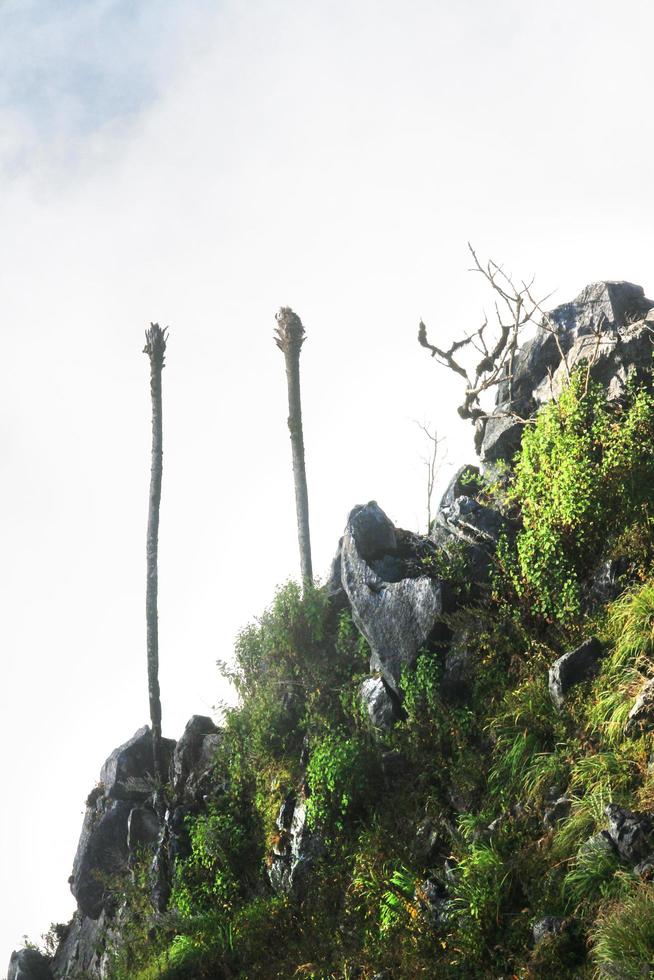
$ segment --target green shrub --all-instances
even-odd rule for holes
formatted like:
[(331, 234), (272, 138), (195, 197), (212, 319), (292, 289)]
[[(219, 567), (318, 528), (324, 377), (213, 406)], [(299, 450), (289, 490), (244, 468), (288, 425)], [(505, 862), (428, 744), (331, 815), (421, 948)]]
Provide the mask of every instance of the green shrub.
[(366, 804), (372, 803), (374, 794), (374, 770), (375, 756), (368, 741), (361, 733), (349, 736), (341, 730), (327, 734), (312, 743), (306, 777), (310, 792), (307, 807), (308, 824), (314, 828), (319, 827), (329, 836), (344, 829), (346, 816), (352, 816)]
[(460, 858), (456, 871), (457, 877), (453, 892), (452, 911), (463, 920), (459, 928), (461, 934), (467, 933), (473, 947), (482, 937), (489, 937), (498, 926), (502, 907), (510, 872), (501, 856), (492, 844), (478, 842), (471, 844), (467, 852)]
[(631, 883), (629, 893), (620, 900), (605, 906), (592, 928), (590, 938), (592, 946), (591, 955), (601, 976), (618, 978), (622, 980), (641, 980), (645, 977), (651, 977), (654, 970), (654, 891), (650, 883)]
[(178, 860), (175, 869), (175, 883), (171, 903), (185, 919), (200, 915), (220, 911), (226, 915), (231, 911), (249, 875), (250, 842), (247, 814), (240, 811), (240, 801), (229, 796), (222, 800), (212, 804), (197, 817), (188, 819), (188, 831), (190, 840), (191, 854), (184, 860)]
[[(654, 399), (646, 389), (630, 389), (626, 408), (607, 403), (603, 386), (586, 380), (584, 370), (576, 371), (558, 400), (541, 408), (534, 425), (525, 429), (510, 498), (520, 509), (523, 524), (517, 539), (517, 558), (511, 574), (516, 591), (531, 602), (533, 609), (544, 616), (567, 623), (579, 615), (581, 607), (581, 581), (606, 546), (608, 539), (637, 521), (649, 523), (647, 508), (654, 500)], [(511, 556), (505, 542), (501, 559), (511, 570)]]

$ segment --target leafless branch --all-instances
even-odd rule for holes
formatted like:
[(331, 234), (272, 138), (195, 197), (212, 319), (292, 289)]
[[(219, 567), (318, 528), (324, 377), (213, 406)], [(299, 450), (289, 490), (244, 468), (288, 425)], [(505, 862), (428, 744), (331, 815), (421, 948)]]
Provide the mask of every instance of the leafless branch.
[(431, 429), (427, 424), (416, 421), (416, 424), (427, 438), (430, 444), (429, 455), (423, 458), (427, 473), (426, 489), (427, 493), (427, 533), (429, 534), (431, 530), (432, 520), (432, 500), (436, 477), (437, 469), (437, 463), (439, 446), (445, 440), (437, 435), (436, 431)]
[[(483, 276), (497, 296), (495, 307), (498, 324), (491, 329), (487, 317), (478, 329), (453, 342), (446, 350), (429, 342), (426, 325), (420, 320), (418, 342), (431, 352), (432, 357), (465, 380), (464, 398), (457, 411), (462, 418), (474, 421), (487, 416), (481, 405), (481, 395), (505, 381), (509, 387), (509, 401), (513, 398), (512, 386), (514, 357), (518, 347), (521, 332), (527, 323), (534, 322), (538, 314), (546, 318), (541, 306), (548, 297), (536, 301), (532, 295), (533, 279), (518, 286), (504, 269), (491, 259), (483, 265), (470, 243), (468, 245), (473, 261), (472, 271)], [(480, 358), (470, 366), (465, 355), (474, 350)], [(500, 307), (505, 311), (503, 316)]]

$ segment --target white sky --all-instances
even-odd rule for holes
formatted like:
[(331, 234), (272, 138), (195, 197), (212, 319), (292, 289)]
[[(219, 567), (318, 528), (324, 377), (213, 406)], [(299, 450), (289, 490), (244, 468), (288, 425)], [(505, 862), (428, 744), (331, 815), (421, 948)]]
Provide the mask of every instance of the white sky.
[(304, 415), (315, 569), (326, 572), (350, 507), (374, 497), (400, 525), (416, 529), (425, 523), (423, 441), (413, 420), (429, 420), (446, 436), (450, 464), (472, 459), (471, 432), (454, 415), (458, 388), (415, 343), (420, 316), (442, 341), (479, 322), (487, 295), (468, 272), (467, 239), (524, 278), (535, 272), (543, 293), (557, 289), (555, 303), (570, 299), (590, 280), (627, 277), (654, 295), (654, 226), (651, 44), (654, 10), (649, 0), (558, 0), (250, 1), (170, 0), (0, 0), (0, 545), (0, 641), (3, 654), (0, 718), (2, 752), (0, 974), (23, 933), (35, 938), (74, 909), (67, 884), (87, 795), (108, 752), (148, 719), (144, 637), (145, 533), (149, 471), (149, 391), (142, 332), (152, 319), (171, 326), (164, 381), (165, 462), (160, 545), (161, 681), (166, 735), (178, 736), (191, 713), (207, 713), (224, 696), (214, 662), (230, 655), (234, 634), (262, 609), (298, 566), (283, 360), (272, 340), (275, 310), (288, 303), (302, 316), (308, 335), (302, 357)]

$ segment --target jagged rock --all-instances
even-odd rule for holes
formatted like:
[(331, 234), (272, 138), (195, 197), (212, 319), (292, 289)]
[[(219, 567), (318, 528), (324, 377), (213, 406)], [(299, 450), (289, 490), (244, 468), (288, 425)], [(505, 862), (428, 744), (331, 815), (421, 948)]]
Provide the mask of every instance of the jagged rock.
[(555, 800), (552, 805), (545, 810), (543, 821), (546, 829), (553, 829), (561, 822), (565, 820), (569, 817), (573, 801), (569, 797), (562, 796)]
[[(151, 732), (149, 726), (143, 726), (133, 737), (114, 750), (104, 763), (101, 772), (101, 781), (107, 798), (118, 800), (144, 801), (153, 794), (154, 786), (154, 770)], [(168, 772), (171, 758), (175, 745), (174, 739), (162, 739), (162, 769), (164, 773)]]
[(617, 854), (615, 845), (608, 831), (604, 830), (589, 838), (581, 844), (577, 855), (578, 859), (588, 858), (592, 856), (599, 857), (599, 855), (613, 856)]
[(484, 832), (482, 832), (484, 838), (489, 839), (496, 835), (500, 829), (506, 818), (504, 814), (502, 814), (496, 818), (489, 824)]
[(160, 914), (166, 910), (172, 889), (172, 868), (170, 850), (170, 830), (167, 822), (165, 822), (160, 832), (150, 869), (149, 878), (151, 898), (154, 907)]
[(524, 424), (517, 420), (514, 414), (515, 409), (510, 402), (498, 404), (490, 416), (486, 419), (480, 449), (480, 454), (485, 465), (503, 461), (510, 462), (520, 448)]
[(351, 512), (343, 542), (342, 563), (342, 580), (351, 605), (354, 622), (372, 647), (371, 671), (380, 673), (390, 688), (398, 695), (402, 668), (412, 666), (420, 649), (438, 633), (441, 615), (445, 609), (445, 591), (441, 582), (427, 576), (422, 576), (390, 582), (383, 579), (370, 565), (368, 560), (383, 558), (382, 547), (397, 548), (397, 537), (393, 525), (374, 501), (364, 507), (357, 507)]
[(542, 942), (547, 937), (559, 935), (563, 929), (566, 920), (562, 917), (547, 915), (535, 922), (532, 928), (532, 934), (533, 942), (535, 946)]
[(466, 476), (475, 478), (479, 471), (467, 465), (457, 472), (445, 491), (432, 524), (431, 537), (434, 544), (448, 555), (453, 553), (457, 548), (464, 550), (471, 586), (483, 589), (488, 581), (492, 555), (502, 532), (512, 533), (512, 529), (506, 519), (495, 509), (480, 503), (470, 493), (470, 481)]
[(480, 476), (480, 472), (478, 467), (470, 464), (465, 464), (459, 468), (451, 479), (441, 498), (438, 509), (439, 512), (444, 513), (453, 505), (458, 497), (471, 495), (471, 488), (478, 483)]
[(621, 859), (634, 866), (639, 864), (652, 856), (654, 849), (654, 822), (651, 816), (647, 814), (629, 811), (612, 802), (604, 809), (609, 822), (608, 833)]
[(646, 881), (652, 881), (654, 877), (654, 854), (652, 854), (634, 867), (634, 873)]
[[(627, 282), (599, 282), (587, 286), (573, 302), (561, 305), (546, 315), (545, 325), (538, 328), (536, 335), (519, 348), (513, 360), (511, 378), (502, 382), (498, 388), (494, 413), (479, 428), (476, 439), (482, 461), (486, 464), (503, 460), (509, 462), (519, 447), (523, 427), (514, 417), (529, 418), (541, 404), (557, 396), (570, 369), (584, 357), (598, 354), (592, 373), (607, 386), (608, 397), (618, 397), (628, 374), (651, 365), (651, 351), (648, 347), (649, 323), (634, 323), (644, 320), (654, 303), (646, 298), (641, 287)], [(595, 332), (599, 329), (603, 335), (602, 344), (597, 349)]]
[(103, 795), (87, 808), (70, 879), (71, 890), (82, 912), (91, 919), (96, 919), (100, 916), (108, 896), (108, 886), (110, 879), (126, 869), (128, 857), (127, 832), (128, 818), (133, 806), (130, 802), (122, 800), (108, 800)]
[(359, 556), (366, 562), (382, 558), (387, 554), (393, 554), (397, 548), (397, 539), (394, 525), (375, 501), (370, 501), (366, 506), (360, 505), (353, 508), (348, 518), (348, 530), (355, 540)]
[(77, 911), (58, 947), (52, 962), (52, 972), (56, 980), (76, 980), (81, 977), (91, 980), (100, 980), (104, 972), (102, 968), (105, 949), (108, 933), (108, 923), (104, 911), (96, 921)]
[(282, 804), (276, 823), (280, 836), (272, 854), (268, 874), (271, 885), (276, 893), (290, 895), (300, 900), (304, 898), (309, 881), (310, 872), (316, 860), (324, 854), (324, 844), (319, 834), (310, 831), (307, 822), (306, 800), (298, 800), (292, 793)]
[(566, 356), (567, 364), (561, 363), (550, 379), (542, 382), (534, 391), (534, 398), (539, 403), (558, 398), (565, 386), (570, 371), (583, 360), (591, 364), (590, 373), (592, 378), (602, 384), (609, 400), (616, 400), (624, 396), (627, 380), (643, 378), (646, 372), (651, 371), (654, 334), (651, 326), (643, 322), (639, 322), (604, 330), (600, 339), (593, 335), (582, 336), (575, 341)]
[(505, 529), (507, 522), (497, 510), (482, 504), (470, 496), (459, 496), (447, 510), (445, 514), (446, 521), (460, 532), (461, 536), (483, 547), (494, 549), (497, 543), (501, 531)]
[(443, 838), (442, 830), (429, 818), (426, 818), (417, 825), (413, 847), (413, 851), (416, 858), (423, 866), (427, 867), (434, 864), (436, 859), (446, 848)]
[(443, 863), (443, 871), (446, 881), (454, 885), (458, 879), (458, 874), (459, 862), (454, 858), (450, 857), (445, 859)]
[(191, 853), (191, 845), (187, 826), (188, 818), (197, 815), (200, 811), (200, 806), (191, 804), (184, 804), (174, 808), (168, 817), (169, 835), (169, 848), (172, 861), (189, 857)]
[(341, 536), (336, 553), (332, 561), (329, 574), (325, 586), (325, 590), (330, 603), (331, 608), (338, 613), (348, 608), (349, 604), (348, 598), (342, 583), (341, 571), (343, 538)]
[(363, 705), (373, 726), (383, 731), (389, 731), (399, 717), (397, 698), (393, 695), (381, 677), (366, 678), (362, 683), (360, 689), (360, 694)]
[(51, 971), (49, 960), (42, 955), (38, 950), (25, 948), (11, 953), (7, 976), (7, 980), (53, 980), (53, 975)]
[(611, 559), (602, 562), (590, 577), (586, 587), (586, 596), (591, 604), (597, 603), (606, 604), (618, 597), (624, 588), (621, 579), (628, 569), (628, 560), (624, 558), (615, 560)]
[(645, 731), (651, 730), (654, 726), (654, 677), (647, 681), (634, 703), (629, 713), (625, 727), (624, 732), (626, 736), (635, 736), (641, 734)]
[(139, 805), (131, 809), (128, 817), (127, 828), (127, 846), (130, 858), (138, 856), (144, 849), (151, 848), (156, 844), (160, 831), (159, 819), (155, 811), (150, 807)]
[(422, 880), (416, 884), (414, 899), (420, 909), (433, 926), (437, 927), (443, 925), (448, 919), (449, 895), (444, 885), (435, 878), (431, 877)]
[(208, 716), (193, 715), (187, 723), (183, 734), (175, 746), (172, 758), (171, 771), (173, 790), (176, 798), (181, 798), (192, 773), (193, 777), (190, 781), (196, 783), (201, 780), (206, 768), (206, 762), (205, 737), (214, 735), (214, 742), (208, 744), (218, 746), (220, 733), (219, 729)]
[(223, 735), (219, 733), (206, 735), (202, 738), (199, 755), (189, 775), (185, 789), (185, 796), (191, 801), (195, 800), (202, 801), (206, 795), (212, 793), (216, 795), (224, 791), (226, 781), (215, 772), (215, 763), (217, 753), (222, 741)]
[(561, 709), (565, 702), (565, 697), (570, 688), (583, 681), (590, 679), (598, 672), (604, 652), (604, 648), (599, 640), (594, 637), (585, 641), (576, 649), (565, 654), (556, 660), (549, 670), (549, 690), (553, 701), (557, 708)]
[(463, 627), (454, 631), (450, 644), (444, 655), (443, 662), (443, 671), (440, 684), (440, 690), (443, 700), (452, 703), (459, 703), (469, 698), (471, 694), (477, 646), (476, 640), (481, 628), (481, 623)]

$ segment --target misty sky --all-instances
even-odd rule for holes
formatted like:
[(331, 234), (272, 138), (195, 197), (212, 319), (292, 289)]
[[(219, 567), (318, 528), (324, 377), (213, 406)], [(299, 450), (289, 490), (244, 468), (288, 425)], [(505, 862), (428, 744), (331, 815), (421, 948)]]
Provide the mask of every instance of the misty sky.
[(373, 498), (405, 528), (425, 527), (424, 439), (415, 421), (430, 422), (446, 439), (441, 484), (452, 466), (473, 457), (471, 430), (456, 418), (458, 387), (415, 343), (420, 316), (442, 342), (479, 323), (491, 299), (469, 270), (466, 241), (554, 295), (551, 304), (571, 299), (591, 280), (627, 278), (654, 294), (654, 225), (651, 45), (654, 11), (649, 1), (387, 0), (240, 0), (0, 0), (0, 544), (0, 589), (3, 905), (0, 921), (0, 975), (24, 932), (35, 938), (74, 909), (67, 885), (87, 796), (109, 751), (148, 720), (144, 629), (145, 533), (149, 471), (149, 391), (142, 333), (151, 320), (171, 326), (164, 381), (164, 473), (160, 549), (161, 679), (165, 733), (176, 738), (192, 713), (209, 713), (225, 696), (214, 662), (230, 655), (235, 634), (269, 602), (276, 586), (298, 572), (283, 360), (272, 339), (275, 310), (289, 304), (302, 316), (308, 336), (301, 359), (314, 566), (324, 576), (351, 507)]

